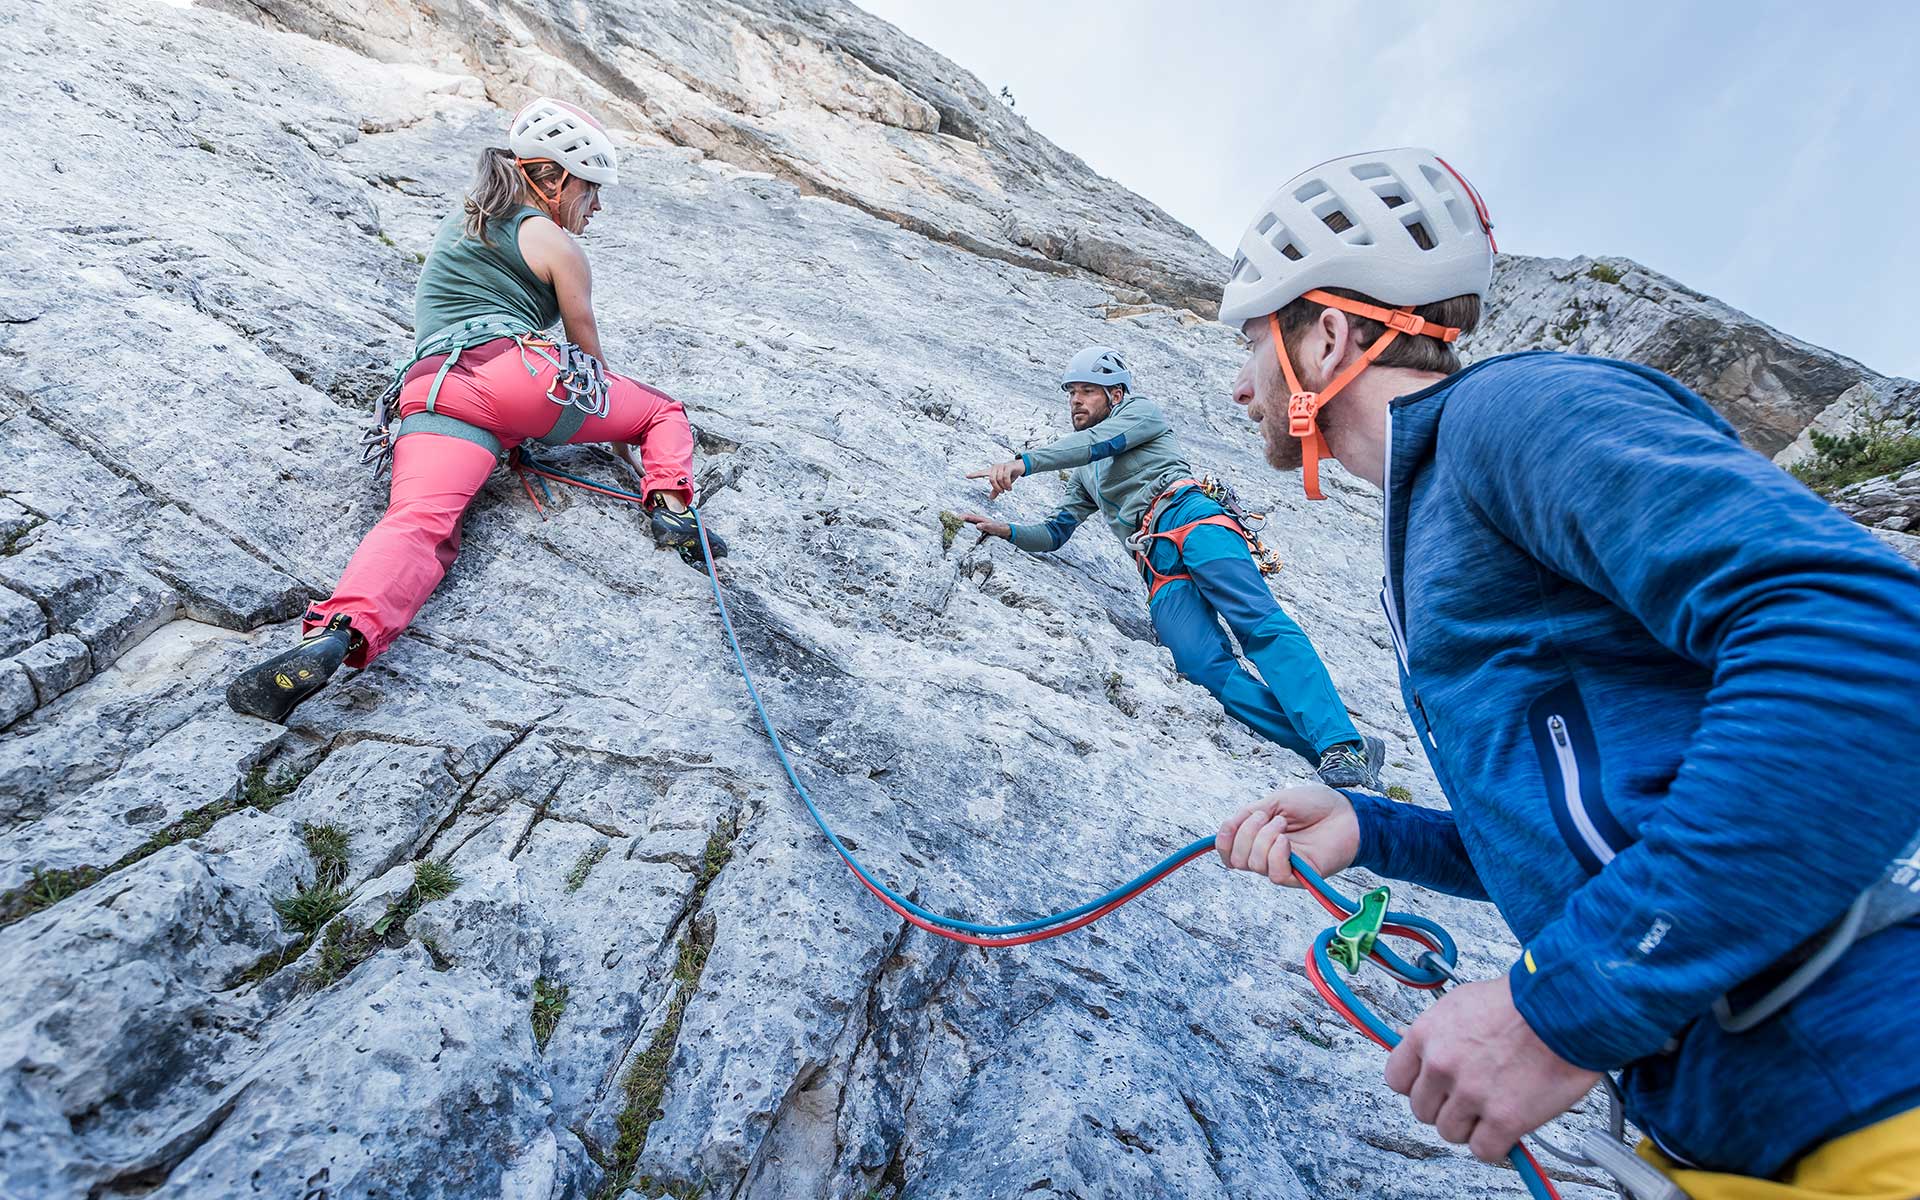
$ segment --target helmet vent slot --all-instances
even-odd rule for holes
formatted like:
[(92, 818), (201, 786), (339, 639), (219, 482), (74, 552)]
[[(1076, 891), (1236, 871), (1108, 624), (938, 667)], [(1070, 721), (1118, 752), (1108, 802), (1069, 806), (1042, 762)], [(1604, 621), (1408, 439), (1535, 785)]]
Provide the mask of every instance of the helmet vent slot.
[(1413, 218), (1405, 222), (1405, 227), (1414, 243), (1423, 251), (1429, 251), (1435, 248), (1435, 241), (1430, 231), (1424, 223), (1418, 219), (1418, 212), (1408, 215)]
[(1365, 181), (1392, 177), (1392, 170), (1383, 163), (1375, 162), (1357, 164), (1351, 168), (1351, 173), (1355, 179)]
[(1351, 245), (1362, 246), (1375, 244), (1372, 235), (1362, 226), (1353, 221), (1343, 209), (1336, 208), (1320, 215), (1322, 220), (1330, 231), (1340, 236), (1341, 240)]
[(1303, 254), (1294, 243), (1290, 230), (1276, 219), (1265, 236), (1269, 244), (1286, 258), (1297, 262)]

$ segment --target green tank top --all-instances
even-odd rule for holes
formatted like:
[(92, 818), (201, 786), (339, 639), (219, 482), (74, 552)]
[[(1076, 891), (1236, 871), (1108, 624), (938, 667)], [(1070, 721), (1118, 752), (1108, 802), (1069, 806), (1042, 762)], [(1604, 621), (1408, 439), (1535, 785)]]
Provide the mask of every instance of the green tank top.
[(544, 213), (525, 205), (486, 223), (484, 243), (465, 236), (463, 207), (457, 205), (441, 224), (416, 286), (415, 303), (416, 353), (435, 333), (475, 317), (502, 316), (524, 322), (527, 333), (544, 329), (560, 318), (556, 289), (536, 276), (517, 248), (517, 233), (522, 220)]

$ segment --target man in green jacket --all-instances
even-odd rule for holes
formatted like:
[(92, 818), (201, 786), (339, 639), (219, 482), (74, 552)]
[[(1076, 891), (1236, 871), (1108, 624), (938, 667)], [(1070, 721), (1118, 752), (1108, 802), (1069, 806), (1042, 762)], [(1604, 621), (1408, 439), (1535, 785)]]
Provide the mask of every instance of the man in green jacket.
[[(1070, 401), (1074, 434), (967, 477), (988, 479), (995, 499), (1027, 474), (1068, 469), (1067, 503), (1041, 524), (1009, 525), (975, 513), (962, 515), (985, 535), (1003, 537), (1032, 554), (1056, 551), (1096, 509), (1115, 535), (1145, 561), (1151, 621), (1182, 675), (1211, 691), (1228, 713), (1257, 733), (1315, 763), (1321, 779), (1333, 787), (1376, 787), (1385, 749), (1380, 739), (1358, 734), (1313, 644), (1274, 600), (1233, 517), (1201, 488), (1161, 409), (1148, 398), (1132, 394), (1132, 373), (1116, 351), (1095, 345), (1076, 354), (1060, 382)], [(1258, 679), (1241, 664), (1221, 627), (1222, 619), (1260, 672)]]

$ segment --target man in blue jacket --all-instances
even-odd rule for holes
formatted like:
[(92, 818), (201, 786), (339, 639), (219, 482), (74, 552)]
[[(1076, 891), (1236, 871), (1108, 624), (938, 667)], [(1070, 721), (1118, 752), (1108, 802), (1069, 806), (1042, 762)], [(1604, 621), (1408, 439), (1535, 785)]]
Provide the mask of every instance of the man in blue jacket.
[[(1281, 791), (1225, 822), (1217, 840), (1226, 864), (1293, 885), (1290, 851), (1328, 872), (1352, 865), (1497, 905), (1525, 948), (1505, 978), (1455, 988), (1420, 1017), (1387, 1062), (1387, 1079), (1425, 1123), (1489, 1161), (1582, 1097), (1604, 1071), (1622, 1070), (1629, 1114), (1664, 1154), (1649, 1154), (1693, 1196), (1920, 1195), (1920, 929), (1911, 863), (1920, 817), (1920, 574), (1755, 452), (1698, 396), (1659, 372), (1622, 362), (1543, 352), (1500, 356), (1461, 371), (1449, 343), (1477, 322), (1494, 256), (1485, 209), (1467, 182), (1430, 151), (1396, 150), (1330, 161), (1287, 183), (1244, 235), (1220, 313), (1251, 343), (1236, 389), (1277, 467), (1304, 465), (1311, 495), (1323, 455), (1385, 491), (1385, 612), (1400, 659), (1404, 698), (1451, 810), (1310, 786)], [(1775, 1180), (1781, 1191), (1728, 1190), (1727, 1174)]]
[[(1061, 388), (1068, 395), (1074, 434), (968, 476), (987, 480), (996, 499), (1025, 475), (1056, 470), (1067, 471), (1067, 502), (1042, 524), (1011, 525), (976, 514), (962, 515), (984, 535), (1004, 537), (1031, 554), (1055, 552), (1096, 510), (1141, 562), (1147, 578), (1149, 616), (1182, 675), (1208, 689), (1229, 713), (1255, 732), (1317, 764), (1319, 778), (1332, 786), (1376, 787), (1385, 749), (1381, 739), (1357, 733), (1315, 647), (1272, 597), (1236, 521), (1200, 487), (1163, 411), (1151, 399), (1134, 393), (1132, 371), (1111, 348), (1096, 346), (1079, 351), (1063, 374)], [(1241, 665), (1221, 627), (1223, 619), (1261, 673), (1258, 679)]]

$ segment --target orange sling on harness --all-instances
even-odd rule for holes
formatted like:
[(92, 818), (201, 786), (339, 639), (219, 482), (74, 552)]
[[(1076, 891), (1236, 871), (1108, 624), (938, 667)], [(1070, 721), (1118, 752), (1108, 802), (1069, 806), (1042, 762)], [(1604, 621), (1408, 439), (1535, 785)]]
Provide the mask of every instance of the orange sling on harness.
[(1186, 571), (1165, 575), (1152, 565), (1150, 554), (1151, 542), (1159, 538), (1172, 541), (1177, 555), (1183, 555), (1185, 539), (1200, 526), (1217, 525), (1229, 528), (1252, 545), (1252, 539), (1242, 525), (1229, 514), (1219, 513), (1187, 523), (1165, 531), (1155, 531), (1153, 527), (1165, 504), (1175, 496), (1190, 487), (1204, 489), (1200, 481), (1188, 477), (1174, 482), (1151, 502), (1137, 531), (1127, 544), (1133, 552), (1147, 582), (1149, 605), (1160, 589), (1170, 582), (1193, 579)]

